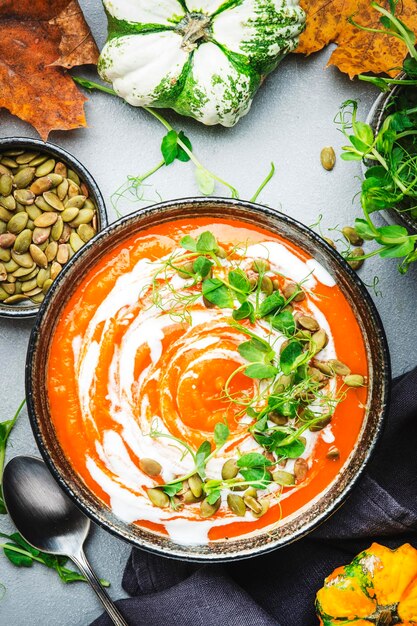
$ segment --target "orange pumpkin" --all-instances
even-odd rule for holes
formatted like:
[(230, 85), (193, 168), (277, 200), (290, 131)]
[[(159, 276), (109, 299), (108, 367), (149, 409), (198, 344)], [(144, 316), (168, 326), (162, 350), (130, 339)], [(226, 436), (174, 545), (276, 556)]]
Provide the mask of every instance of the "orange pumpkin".
[(316, 605), (317, 612), (321, 626), (342, 626), (352, 624), (356, 626), (384, 626), (400, 624), (406, 625), (417, 624), (417, 550), (409, 544), (404, 544), (395, 551), (374, 542), (370, 548), (360, 553), (350, 564), (336, 569), (325, 581), (324, 585), (317, 594)]

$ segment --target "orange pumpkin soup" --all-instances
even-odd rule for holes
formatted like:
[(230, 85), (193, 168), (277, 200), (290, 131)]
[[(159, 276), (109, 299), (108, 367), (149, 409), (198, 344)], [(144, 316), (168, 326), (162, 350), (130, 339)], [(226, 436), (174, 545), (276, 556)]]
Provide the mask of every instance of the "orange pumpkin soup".
[(237, 221), (197, 219), (171, 222), (139, 232), (109, 252), (83, 279), (57, 321), (48, 364), (48, 393), (51, 415), (62, 449), (87, 486), (123, 520), (171, 536), (177, 543), (194, 544), (248, 534), (282, 522), (322, 493), (340, 473), (360, 433), (367, 400), (367, 363), (364, 342), (352, 309), (329, 273), (301, 249), (271, 232)]

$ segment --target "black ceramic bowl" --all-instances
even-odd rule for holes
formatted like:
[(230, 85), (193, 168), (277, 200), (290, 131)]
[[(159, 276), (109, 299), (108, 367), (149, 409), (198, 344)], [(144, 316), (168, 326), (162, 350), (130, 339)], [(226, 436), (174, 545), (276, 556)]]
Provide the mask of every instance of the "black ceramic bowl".
[[(45, 153), (67, 164), (87, 185), (89, 192), (97, 207), (98, 222), (97, 229), (99, 231), (107, 225), (107, 215), (103, 198), (101, 193), (93, 177), (87, 169), (71, 154), (62, 148), (51, 143), (39, 140), (22, 137), (12, 137), (8, 138), (0, 139), (0, 154), (5, 151), (22, 149)], [(5, 304), (0, 301), (0, 317), (22, 318), (35, 317), (39, 309), (39, 305), (26, 301), (20, 304)]]
[[(122, 219), (106, 228), (90, 242), (69, 262), (51, 288), (41, 308), (31, 335), (26, 364), (26, 389), (29, 413), (34, 434), (42, 455), (59, 484), (83, 511), (97, 523), (115, 535), (137, 546), (162, 555), (196, 561), (226, 561), (258, 555), (288, 544), (309, 532), (339, 507), (362, 472), (371, 455), (381, 430), (389, 396), (390, 366), (386, 340), (380, 319), (372, 301), (361, 281), (340, 256), (316, 234), (298, 222), (269, 208), (237, 200), (211, 198), (178, 200), (156, 205)], [(45, 376), (47, 369), (49, 347), (56, 322), (63, 308), (82, 277), (112, 248), (143, 229), (180, 218), (191, 219), (196, 216), (236, 219), (270, 230), (295, 243), (320, 262), (335, 279), (352, 307), (363, 334), (369, 366), (369, 404), (358, 441), (335, 481), (302, 511), (298, 511), (279, 526), (270, 527), (251, 536), (211, 542), (207, 545), (187, 546), (176, 544), (170, 538), (122, 521), (88, 489), (80, 477), (75, 473), (61, 448), (50, 418)]]

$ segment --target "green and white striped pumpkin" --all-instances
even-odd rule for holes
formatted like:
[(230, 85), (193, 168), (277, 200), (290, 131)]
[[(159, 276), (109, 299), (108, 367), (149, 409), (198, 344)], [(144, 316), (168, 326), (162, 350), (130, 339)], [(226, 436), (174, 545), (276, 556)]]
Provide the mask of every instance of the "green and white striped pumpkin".
[(220, 124), (231, 127), (249, 111), (254, 96), (264, 77), (275, 68), (282, 58), (298, 45), (298, 36), (305, 26), (305, 15), (297, 0), (103, 0), (108, 17), (109, 31), (108, 40), (102, 51), (98, 66), (101, 77), (112, 84), (115, 91), (131, 105), (171, 108), (181, 114), (193, 117), (207, 125)]

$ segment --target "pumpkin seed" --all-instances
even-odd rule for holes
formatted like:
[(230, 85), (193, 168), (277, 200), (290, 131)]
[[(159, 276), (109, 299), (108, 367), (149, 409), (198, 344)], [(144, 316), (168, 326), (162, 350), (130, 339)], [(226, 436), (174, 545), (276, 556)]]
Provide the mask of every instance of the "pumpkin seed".
[(0, 281), (5, 281), (7, 278), (7, 271), (3, 263), (0, 263)]
[(57, 162), (55, 166), (54, 171), (55, 173), (60, 175), (64, 178), (67, 178), (68, 174), (68, 170), (67, 166), (63, 163), (61, 162)]
[(330, 367), (332, 372), (337, 375), (343, 376), (347, 376), (351, 374), (351, 371), (349, 367), (340, 361), (336, 359), (332, 359), (327, 361), (328, 366)]
[(183, 495), (183, 502), (186, 504), (193, 504), (197, 502), (201, 501), (201, 498), (196, 498), (190, 489), (188, 489)]
[(139, 466), (142, 471), (149, 476), (159, 476), (162, 470), (162, 466), (156, 461), (150, 458), (144, 458), (139, 461)]
[(330, 171), (334, 168), (336, 161), (336, 155), (333, 147), (329, 146), (325, 147), (321, 150), (320, 158), (322, 166), (325, 170)]
[(291, 486), (295, 484), (295, 476), (289, 472), (287, 472), (282, 470), (278, 470), (272, 473), (273, 481), (282, 486)]
[(28, 251), (32, 241), (32, 231), (29, 229), (25, 229), (17, 236), (13, 246), (14, 251), (19, 254), (22, 254)]
[(69, 180), (65, 179), (57, 186), (57, 195), (60, 200), (63, 201), (66, 196), (68, 192), (68, 181)]
[(52, 182), (50, 178), (51, 177), (45, 176), (34, 181), (30, 187), (30, 189), (35, 195), (39, 195), (45, 192), (50, 190), (52, 187)]
[(7, 229), (7, 225), (4, 221), (0, 220), (0, 235), (6, 233)]
[(84, 195), (78, 195), (70, 198), (65, 204), (65, 209), (74, 207), (80, 209), (84, 206), (86, 198)]
[(20, 266), (24, 268), (32, 268), (33, 270), (33, 261), (31, 256), (27, 253), (19, 254), (12, 250), (11, 252), (11, 256), (16, 263)]
[(43, 292), (42, 291), (40, 288), (36, 287), (26, 292), (25, 293), (26, 297), (30, 297), (35, 296)]
[(53, 261), (57, 255), (58, 249), (58, 243), (54, 241), (53, 241), (49, 243), (48, 244), (45, 250), (45, 254), (48, 261), (49, 262)]
[(48, 204), (43, 197), (44, 196), (37, 196), (35, 200), (35, 204), (37, 207), (43, 211), (50, 212), (54, 210), (53, 207)]
[(294, 464), (294, 474), (296, 482), (299, 483), (303, 481), (306, 478), (308, 470), (308, 465), (306, 460), (300, 457), (301, 458), (296, 459), (295, 463)]
[(331, 415), (326, 417), (313, 423), (309, 428), (310, 432), (318, 432), (322, 430), (327, 426), (329, 425), (332, 419)]
[(54, 170), (55, 164), (55, 160), (53, 159), (49, 159), (37, 167), (35, 173), (37, 177), (44, 177), (46, 176)]
[(84, 244), (84, 243), (81, 238), (80, 238), (76, 232), (71, 232), (69, 241), (70, 243), (71, 248), (76, 252), (82, 248)]
[(17, 236), (11, 233), (5, 233), (0, 235), (0, 247), (3, 248), (11, 248), (13, 245), (15, 241), (16, 237)]
[(80, 184), (80, 179), (77, 173), (72, 170), (73, 169), (68, 168), (68, 179), (69, 179), (75, 183), (78, 187)]
[(35, 168), (31, 167), (25, 167), (25, 168), (16, 173), (14, 176), (13, 182), (17, 189), (22, 189), (28, 187), (32, 182), (35, 176)]
[(58, 275), (61, 272), (62, 268), (61, 264), (55, 261), (53, 261), (51, 265), (51, 269), (50, 274), (51, 279), (54, 280)]
[(266, 259), (255, 259), (252, 264), (251, 269), (255, 272), (259, 274), (262, 273), (262, 274), (270, 270), (270, 262)]
[(332, 239), (327, 237), (323, 237), (323, 238), (327, 243), (329, 245), (334, 249), (337, 250), (337, 247), (335, 243)]
[(359, 247), (351, 251), (349, 255), (350, 256), (350, 260), (348, 260), (348, 263), (352, 269), (356, 271), (360, 269), (363, 265), (365, 260), (360, 258), (356, 259), (355, 257), (361, 257), (365, 255), (363, 248)]
[(73, 221), (77, 217), (79, 213), (79, 209), (75, 207), (71, 207), (73, 208), (67, 208), (62, 212), (61, 216), (63, 221), (67, 223)]
[(11, 194), (13, 183), (13, 178), (11, 175), (7, 174), (2, 174), (0, 178), (0, 194), (4, 196), (7, 196)]
[(9, 232), (16, 235), (25, 229), (29, 218), (27, 214), (22, 212), (23, 213), (18, 213), (13, 216), (8, 222), (7, 227)]
[(335, 446), (331, 446), (328, 451), (325, 457), (331, 460), (338, 460), (340, 457), (340, 453), (339, 449)]
[(364, 241), (353, 227), (347, 226), (345, 226), (342, 230), (342, 232), (344, 236), (348, 242), (355, 246), (362, 246), (364, 242)]
[(9, 295), (13, 295), (15, 293), (16, 289), (16, 284), (7, 283), (3, 282), (1, 286), (1, 289)]
[(52, 226), (51, 233), (50, 232), (51, 237), (54, 241), (58, 241), (60, 238), (62, 234), (64, 226), (64, 224), (60, 215), (59, 214), (56, 223)]
[(260, 518), (261, 517), (269, 510), (270, 504), (269, 500), (265, 498), (264, 497), (260, 503), (261, 505), (261, 511), (258, 513), (256, 513), (252, 511), (252, 515), (256, 518)]
[(35, 265), (32, 260), (32, 265), (29, 267), (19, 267), (13, 272), (13, 276), (16, 278), (22, 279), (28, 276), (34, 271)]
[(264, 275), (262, 278), (261, 285), (261, 291), (267, 295), (271, 295), (274, 290), (272, 281), (269, 277)]
[(37, 217), (34, 221), (35, 226), (43, 228), (51, 226), (56, 222), (58, 218), (58, 214), (51, 212), (45, 212), (47, 213), (43, 213)]
[[(13, 217), (13, 213), (12, 213), (4, 208), (3, 206), (0, 206), (0, 220), (7, 222)], [(0, 199), (1, 201), (1, 197)]]
[(66, 264), (69, 259), (69, 248), (68, 244), (59, 244), (57, 254), (57, 261), (61, 264)]
[(206, 498), (201, 502), (200, 507), (200, 513), (201, 517), (206, 518), (212, 517), (218, 510), (220, 507), (221, 502), (221, 498), (219, 497), (213, 505), (209, 503), (207, 498)]
[(69, 241), (72, 230), (70, 226), (68, 224), (64, 224), (61, 236), (59, 239), (59, 243), (66, 243)]
[(10, 296), (6, 299), (3, 302), (6, 304), (12, 304), (26, 300), (28, 300), (27, 299), (26, 295), (20, 294), (15, 294), (11, 296)]
[(31, 244), (29, 248), (30, 256), (31, 254), (32, 258), (37, 265), (42, 268), (46, 269), (48, 266), (48, 262), (47, 258), (45, 254), (39, 247), (34, 244)]
[(41, 288), (42, 288), (45, 282), (49, 279), (50, 279), (50, 269), (49, 267), (45, 269), (41, 268), (39, 271), (37, 275), (37, 286)]
[(239, 471), (236, 460), (234, 459), (228, 459), (224, 464), (222, 468), (222, 474), (221, 472), (222, 478), (223, 480), (227, 480), (232, 479), (236, 477)]
[(244, 517), (246, 513), (246, 506), (244, 500), (240, 495), (232, 494), (228, 494), (227, 498), (227, 502), (230, 510), (236, 515), (240, 517)]
[(29, 152), (23, 151), (17, 156), (15, 160), (18, 165), (24, 165), (28, 163), (38, 156), (39, 153), (33, 152)]
[(38, 304), (42, 303), (45, 297), (46, 296), (42, 293), (39, 294), (35, 296), (32, 296), (31, 299), (33, 303)]
[(164, 508), (168, 506), (170, 501), (168, 495), (164, 493), (161, 489), (156, 488), (152, 488), (147, 490), (148, 497), (154, 506), (156, 506), (160, 508)]
[(0, 302), (2, 302), (8, 298), (9, 296), (9, 295), (0, 285)]
[(317, 332), (320, 328), (320, 327), (318, 323), (313, 317), (305, 315), (301, 315), (296, 318), (297, 323), (300, 327), (312, 332)]
[(285, 286), (283, 290), (283, 295), (287, 300), (291, 300), (295, 302), (299, 302), (303, 301), (306, 297), (305, 293), (300, 286), (293, 282), (289, 282)]
[(63, 202), (59, 199), (57, 195), (51, 191), (47, 191), (42, 194), (45, 201), (54, 209), (61, 212), (65, 209)]
[[(36, 279), (37, 278), (33, 278), (33, 279), (27, 281), (23, 283), (22, 288), (22, 293), (26, 293), (31, 291), (36, 288), (37, 288)], [(40, 291), (36, 292), (39, 293), (39, 292)]]
[(55, 188), (60, 184), (62, 183), (63, 179), (59, 174), (54, 173), (50, 173), (49, 175), (48, 173), (48, 178), (50, 179), (52, 183), (52, 187)]
[(42, 216), (42, 211), (34, 204), (26, 207), (25, 208), (30, 220), (35, 221), (41, 214)]
[(77, 229), (77, 233), (84, 242), (86, 243), (92, 239), (96, 233), (95, 232), (93, 228), (88, 224), (81, 224)]
[(11, 260), (5, 263), (4, 264), (5, 268), (8, 273), (12, 273), (13, 272), (19, 268), (19, 265), (17, 264), (11, 258)]
[(29, 165), (33, 167), (35, 167), (46, 161), (48, 158), (48, 156), (46, 155), (39, 155), (30, 160)]
[(365, 378), (361, 375), (349, 374), (351, 375), (346, 375), (343, 379), (344, 382), (347, 386), (352, 387), (363, 387), (365, 384)]
[(11, 149), (3, 152), (2, 154), (6, 156), (10, 156), (12, 157), (20, 155), (24, 153), (24, 150), (22, 149)]
[(71, 221), (71, 226), (76, 228), (82, 224), (86, 224), (90, 223), (94, 215), (94, 213), (91, 209), (87, 209), (83, 208), (85, 209), (80, 209), (78, 214), (75, 219)]
[(76, 183), (67, 178), (68, 182), (68, 197), (71, 198), (75, 196), (80, 195), (81, 190), (80, 189)]
[(32, 235), (33, 243), (37, 245), (38, 245), (43, 243), (47, 241), (49, 237), (51, 230), (51, 228), (47, 228), (35, 227), (33, 231), (33, 237)]
[(42, 291), (45, 295), (47, 292), (50, 288), (53, 282), (52, 279), (47, 279), (43, 284), (42, 289)]
[(9, 195), (7, 196), (0, 196), (0, 208), (3, 208), (2, 207), (8, 211), (13, 211), (15, 210), (17, 205), (15, 199), (13, 195)]
[(274, 279), (272, 280), (274, 291), (279, 291), (280, 289), (280, 281), (278, 279)]
[(250, 496), (256, 499), (257, 499), (257, 491), (254, 487), (250, 487), (245, 491), (245, 495), (248, 496)]
[(3, 156), (1, 159), (1, 164), (9, 168), (16, 168), (18, 167), (18, 163), (13, 159), (6, 156)]
[(262, 506), (258, 500), (251, 496), (245, 494), (243, 498), (245, 505), (253, 512), (258, 514), (262, 512)]
[(84, 204), (84, 208), (88, 208), (94, 210), (92, 211), (96, 211), (96, 207), (94, 203), (91, 199), (87, 198), (87, 199)]
[(313, 350), (314, 354), (318, 353), (326, 346), (328, 342), (328, 338), (327, 333), (323, 330), (325, 329), (320, 329), (312, 335)]
[(0, 248), (0, 261), (5, 262), (9, 262), (11, 258), (11, 253), (9, 249)]
[(34, 204), (35, 198), (36, 197), (34, 193), (28, 189), (18, 189), (14, 191), (14, 197), (16, 201), (22, 205), (26, 206)]
[(288, 417), (282, 415), (277, 412), (278, 411), (272, 410), (268, 415), (268, 417), (274, 424), (279, 425), (283, 425), (287, 424), (288, 420)]
[(188, 481), (190, 489), (195, 497), (198, 498), (202, 497), (203, 491), (203, 482), (198, 474), (195, 474), (189, 478)]
[(292, 385), (294, 377), (291, 375), (286, 375), (282, 374), (278, 379), (274, 386), (273, 390), (275, 394), (279, 394)]

